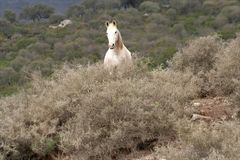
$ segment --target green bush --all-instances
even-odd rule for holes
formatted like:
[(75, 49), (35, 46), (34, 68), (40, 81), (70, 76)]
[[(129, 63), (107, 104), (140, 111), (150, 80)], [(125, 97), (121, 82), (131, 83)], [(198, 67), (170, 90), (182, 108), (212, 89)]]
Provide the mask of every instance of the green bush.
[(160, 10), (160, 7), (158, 3), (150, 1), (145, 1), (141, 3), (139, 7), (140, 10), (148, 13), (157, 12), (161, 11)]
[(38, 54), (44, 56), (48, 55), (51, 51), (51, 46), (49, 44), (42, 42), (37, 42), (33, 44), (32, 44), (27, 47), (27, 51), (28, 50), (34, 53), (34, 54)]
[(34, 54), (36, 53), (29, 51), (31, 50), (23, 49), (19, 51), (18, 54), (18, 55), (23, 57), (27, 59), (29, 61), (33, 61), (39, 59), (41, 59), (41, 56), (38, 54)]
[(44, 76), (50, 76), (53, 72), (54, 64), (52, 59), (48, 58), (46, 59), (40, 60), (36, 60), (30, 63), (28, 67), (28, 69), (30, 72), (31, 73), (33, 71), (38, 71)]
[(167, 10), (167, 15), (172, 19), (170, 20), (175, 20), (177, 16), (177, 12), (176, 9), (171, 8)]
[(235, 23), (240, 21), (240, 6), (228, 6), (226, 7), (225, 7), (222, 9), (220, 14), (223, 15), (227, 17), (229, 22), (231, 23)]
[(77, 43), (72, 42), (68, 42), (67, 44), (60, 43), (56, 43), (54, 47), (54, 54), (55, 58), (59, 59), (60, 60), (67, 60), (69, 61), (74, 59), (75, 58), (79, 58), (83, 55), (81, 55), (82, 51), (80, 47)]
[[(10, 96), (17, 93), (19, 89), (19, 86), (15, 85), (9, 85), (11, 86), (7, 85), (9, 86), (0, 86), (0, 96), (1, 98), (4, 97)], [(1, 157), (0, 155), (0, 160), (1, 158)], [(1, 152), (0, 154), (1, 155)]]
[(182, 1), (176, 0), (170, 0), (169, 2), (171, 7), (175, 9), (181, 13), (185, 14), (191, 12), (197, 11), (201, 9), (201, 2), (198, 0), (193, 0), (195, 1), (189, 0), (180, 0)]
[(185, 37), (187, 34), (187, 32), (183, 23), (177, 23), (176, 25), (175, 23), (171, 29), (174, 34), (180, 37)]
[(7, 37), (11, 37), (14, 33), (15, 29), (14, 31), (14, 26), (7, 21), (2, 19), (0, 19), (0, 34), (2, 34)]
[(219, 34), (221, 38), (226, 39), (224, 40), (236, 38), (236, 33), (237, 31), (234, 24), (225, 24), (220, 30), (219, 28), (218, 34)]
[(220, 28), (228, 23), (228, 18), (226, 16), (222, 15), (218, 15), (214, 21), (214, 27), (216, 28)]
[(22, 69), (22, 67), (29, 64), (31, 62), (29, 60), (23, 57), (20, 56), (16, 57), (12, 62), (11, 60), (11, 65), (14, 70), (18, 72)]
[(222, 38), (226, 40), (231, 39), (236, 37), (236, 33), (232, 30), (224, 29), (222, 29), (218, 31), (218, 33), (220, 36)]
[(0, 69), (4, 68), (8, 66), (9, 66), (9, 61), (5, 60), (0, 60)]
[(154, 13), (147, 19), (151, 22), (149, 23), (153, 23), (159, 25), (166, 25), (170, 24), (170, 22), (168, 18), (164, 15), (160, 13)]
[(13, 47), (15, 51), (18, 51), (25, 48), (31, 44), (36, 42), (36, 39), (32, 38), (28, 38), (24, 37), (22, 38), (17, 40)]
[(221, 0), (205, 0), (203, 3), (203, 9), (205, 13), (216, 15), (220, 13), (223, 8), (227, 6), (235, 5), (237, 6), (239, 2), (236, 0), (227, 0), (229, 1)]
[(18, 81), (19, 76), (11, 67), (7, 67), (0, 70), (0, 85), (1, 87), (6, 86), (8, 86), (14, 84)]
[(184, 26), (186, 30), (187, 31), (191, 34), (197, 34), (197, 27), (195, 26), (197, 26), (195, 22), (196, 18), (197, 18), (199, 17), (191, 16), (185, 16), (187, 17), (183, 17)]

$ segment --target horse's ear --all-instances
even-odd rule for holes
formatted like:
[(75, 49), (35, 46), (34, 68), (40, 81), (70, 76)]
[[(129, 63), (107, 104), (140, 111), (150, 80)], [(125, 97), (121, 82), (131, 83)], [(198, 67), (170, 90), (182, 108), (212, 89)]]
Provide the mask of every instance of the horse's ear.
[(112, 22), (114, 26), (117, 26), (117, 23), (114, 19)]
[(110, 26), (109, 25), (109, 21), (106, 21), (105, 24), (106, 27)]

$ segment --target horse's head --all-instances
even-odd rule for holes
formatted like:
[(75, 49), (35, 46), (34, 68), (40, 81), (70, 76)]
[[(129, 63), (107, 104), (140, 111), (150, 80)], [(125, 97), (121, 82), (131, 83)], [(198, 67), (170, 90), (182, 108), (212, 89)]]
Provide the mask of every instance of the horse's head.
[(111, 21), (113, 22), (106, 21), (105, 26), (106, 24), (107, 29), (106, 33), (108, 38), (109, 43), (108, 45), (110, 49), (121, 48), (122, 48), (122, 40), (119, 30), (117, 28), (117, 24), (115, 20)]

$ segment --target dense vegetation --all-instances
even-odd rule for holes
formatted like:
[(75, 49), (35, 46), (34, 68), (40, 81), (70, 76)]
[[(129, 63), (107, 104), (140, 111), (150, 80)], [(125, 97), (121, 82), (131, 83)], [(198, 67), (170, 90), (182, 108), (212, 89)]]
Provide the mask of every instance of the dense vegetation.
[[(46, 79), (37, 74), (32, 75), (33, 80), (31, 87), (14, 96), (0, 99), (0, 140), (1, 146), (0, 159), (22, 160), (29, 159), (92, 160), (130, 159), (125, 156), (144, 151), (151, 151), (154, 156), (171, 160), (196, 160), (202, 159), (209, 160), (239, 160), (240, 156), (239, 104), (240, 92), (239, 88), (240, 80), (240, 36), (227, 43), (217, 36), (206, 36), (189, 41), (183, 49), (178, 51), (170, 63), (170, 67), (166, 69), (159, 68), (149, 71), (144, 63), (137, 59), (132, 69), (124, 69), (110, 75), (100, 64), (85, 66), (66, 66), (62, 69), (55, 72), (51, 79)], [(238, 114), (223, 120), (214, 120), (210, 122), (194, 122), (189, 120), (195, 109), (192, 104), (192, 100), (208, 96), (224, 96), (224, 103), (228, 103), (228, 108)]]
[[(240, 0), (153, 0), (149, 1), (139, 0), (86, 0), (78, 5), (72, 6), (64, 16), (54, 13), (54, 8), (41, 4), (27, 7), (17, 14), (9, 10), (4, 11), (4, 17), (0, 19), (0, 160), (23, 160), (32, 159), (69, 160), (130, 159), (136, 155), (149, 153), (155, 159), (177, 160), (181, 159), (188, 160), (240, 160), (240, 131), (239, 127), (240, 111), (240, 37), (237, 33), (240, 29)], [(126, 46), (134, 53), (134, 64), (132, 68), (123, 68), (111, 74), (102, 68), (102, 60), (107, 49), (104, 21), (116, 18)], [(193, 105), (195, 100), (219, 100), (224, 106), (219, 105), (225, 114), (225, 108), (229, 110), (229, 116), (217, 118), (212, 117), (211, 121), (192, 121), (191, 117), (196, 111), (197, 107)], [(71, 19), (74, 23), (64, 28), (51, 29), (48, 25), (57, 25), (62, 19)], [(220, 113), (214, 110), (214, 115)]]
[[(93, 63), (102, 60), (107, 49), (104, 22), (113, 18), (117, 20), (126, 45), (130, 50), (140, 56), (145, 56), (145, 61), (149, 67), (153, 68), (160, 65), (167, 66), (166, 61), (170, 59), (176, 51), (185, 41), (194, 37), (210, 34), (216, 32), (224, 39), (234, 38), (236, 33), (240, 28), (240, 2), (236, 0), (227, 1), (201, 0), (192, 1), (162, 0), (149, 1), (135, 0), (116, 0), (112, 1), (108, 0), (87, 0), (76, 6), (72, 6), (65, 15), (57, 15), (52, 8), (45, 5), (37, 5), (28, 7), (23, 10), (16, 20), (16, 15), (10, 11), (5, 11), (5, 17), (0, 20), (0, 95), (8, 95), (15, 92), (19, 86), (26, 84), (29, 80), (29, 75), (34, 71), (40, 71), (44, 77), (52, 74), (54, 69), (64, 62), (83, 64)], [(70, 27), (55, 30), (48, 27), (51, 24), (56, 24), (64, 18), (68, 18), (72, 19), (74, 23)], [(22, 23), (22, 19), (31, 20), (36, 22)]]

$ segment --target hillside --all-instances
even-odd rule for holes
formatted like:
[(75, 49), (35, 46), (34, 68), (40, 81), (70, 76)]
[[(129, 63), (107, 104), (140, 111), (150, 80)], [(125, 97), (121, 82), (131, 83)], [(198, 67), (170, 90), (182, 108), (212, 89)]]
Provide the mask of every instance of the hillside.
[[(177, 160), (197, 160), (201, 159), (210, 160), (240, 160), (240, 139), (239, 119), (240, 79), (240, 37), (227, 42), (216, 36), (208, 36), (194, 39), (177, 52), (170, 63), (170, 67), (166, 69), (159, 68), (149, 71), (141, 59), (134, 61), (134, 65), (131, 69), (126, 68), (111, 74), (104, 70), (101, 63), (87, 66), (65, 66), (61, 69), (56, 71), (51, 78), (46, 79), (37, 74), (32, 75), (32, 82), (30, 87), (11, 97), (1, 98), (0, 103), (0, 139), (1, 146), (0, 159), (23, 160), (27, 159), (72, 160), (125, 160), (152, 160), (156, 159)], [(206, 119), (193, 119), (192, 114), (199, 114), (210, 117)], [(215, 110), (219, 107), (223, 112)], [(227, 118), (223, 114), (229, 113)], [(210, 114), (212, 109), (214, 114)]]
[[(76, 6), (71, 7), (66, 14), (61, 16), (54, 14), (50, 15), (49, 19), (45, 19), (25, 24), (17, 21), (14, 24), (3, 18), (0, 20), (0, 96), (10, 95), (16, 93), (23, 86), (28, 85), (30, 75), (34, 72), (39, 72), (46, 77), (51, 76), (55, 69), (59, 68), (63, 63), (78, 64), (84, 65), (88, 64), (92, 64), (102, 60), (107, 50), (107, 39), (105, 35), (106, 29), (104, 24), (106, 20), (116, 19), (125, 44), (128, 48), (138, 56), (142, 58), (144, 63), (151, 69), (159, 66), (168, 67), (167, 61), (171, 59), (176, 52), (178, 48), (184, 45), (186, 41), (196, 37), (215, 34), (216, 33), (225, 40), (236, 38), (236, 33), (240, 31), (240, 2), (235, 0), (228, 1), (222, 0), (221, 2), (212, 0), (197, 1), (193, 3), (193, 1), (176, 1), (172, 0), (166, 1), (159, 0), (153, 2), (137, 0), (133, 1), (122, 1), (118, 0), (112, 1), (105, 0), (91, 1), (87, 0)], [(48, 25), (55, 25), (65, 18), (71, 19), (74, 24), (62, 29), (51, 29)], [(14, 1), (2, 1), (2, 3), (9, 3)], [(55, 1), (49, 1), (49, 5)], [(65, 4), (61, 2), (61, 5)], [(130, 3), (135, 2), (135, 4)]]
[(80, 0), (0, 0), (0, 15), (2, 15), (5, 9), (6, 10), (11, 10), (17, 13), (18, 13), (24, 8), (27, 6), (41, 3), (42, 4), (46, 4), (51, 6), (54, 7), (57, 12), (57, 13), (64, 14), (64, 13), (69, 7), (73, 5), (81, 3), (80, 2)]

